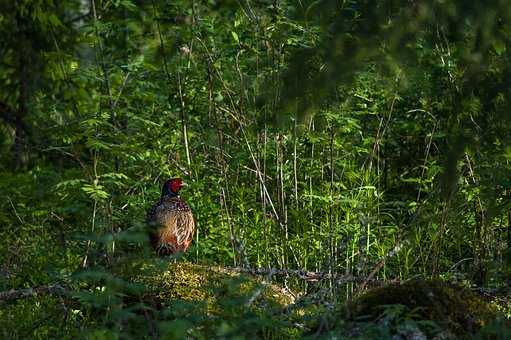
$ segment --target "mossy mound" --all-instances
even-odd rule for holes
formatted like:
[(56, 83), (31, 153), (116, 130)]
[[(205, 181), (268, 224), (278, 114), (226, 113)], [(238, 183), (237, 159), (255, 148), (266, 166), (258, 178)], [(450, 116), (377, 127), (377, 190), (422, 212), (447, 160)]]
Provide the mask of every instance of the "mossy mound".
[(444, 334), (449, 334), (459, 336), (464, 336), (475, 333), (495, 319), (497, 312), (490, 304), (468, 289), (438, 280), (414, 280), (399, 284), (394, 284), (370, 290), (353, 302), (350, 309), (353, 320), (380, 321), (389, 317), (388, 309), (400, 305), (400, 320), (410, 320), (432, 322), (442, 329)]
[(505, 318), (510, 319), (511, 319), (511, 295), (507, 292), (505, 293), (497, 293), (492, 295), (486, 296), (485, 296), (487, 300), (488, 300), (492, 307), (499, 311)]
[[(227, 268), (181, 262), (153, 260), (140, 260), (117, 267), (117, 276), (121, 276), (135, 285), (144, 287), (136, 293), (124, 296), (125, 307), (140, 310), (137, 306), (144, 305), (146, 311), (150, 310), (154, 318), (158, 318), (157, 327), (159, 333), (170, 338), (227, 338), (238, 336), (249, 338), (294, 338), (299, 333), (286, 318), (284, 307), (293, 302), (292, 296), (275, 285), (265, 283), (260, 278), (237, 273)], [(131, 320), (129, 327), (144, 327), (144, 319), (137, 325)]]
[(202, 301), (207, 303), (210, 310), (214, 310), (218, 301), (227, 299), (244, 300), (245, 305), (266, 308), (270, 307), (281, 308), (293, 302), (292, 295), (274, 285), (265, 283), (260, 278), (238, 273), (227, 268), (182, 262), (138, 261), (122, 268), (124, 273), (129, 273), (130, 278), (133, 282), (142, 284), (146, 287), (144, 298), (159, 304), (164, 304), (168, 301), (179, 300), (190, 302)]

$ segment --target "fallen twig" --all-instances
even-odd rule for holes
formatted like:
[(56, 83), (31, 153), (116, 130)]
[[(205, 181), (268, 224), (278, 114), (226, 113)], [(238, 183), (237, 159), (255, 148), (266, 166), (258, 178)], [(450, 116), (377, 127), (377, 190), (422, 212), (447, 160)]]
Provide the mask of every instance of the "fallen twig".
[(374, 281), (375, 276), (385, 264), (386, 259), (390, 258), (396, 255), (408, 242), (406, 239), (402, 243), (399, 239), (393, 249), (390, 250), (377, 264), (371, 272), (367, 277), (367, 278), (363, 280), (361, 285), (357, 288), (356, 293), (356, 295), (365, 290), (369, 282)]
[(0, 292), (0, 303), (5, 302), (13, 301), (17, 300), (31, 297), (39, 295), (57, 295), (59, 296), (68, 294), (68, 290), (57, 284), (48, 285), (32, 288), (21, 289), (17, 290), (13, 289), (6, 291)]
[(316, 272), (294, 269), (284, 269), (262, 268), (250, 268), (232, 267), (228, 269), (234, 272), (249, 274), (254, 275), (290, 275), (295, 276), (306, 281), (315, 282), (326, 279), (333, 279), (336, 283), (357, 282), (363, 282), (366, 278), (359, 278), (352, 275), (346, 274), (342, 274), (323, 272)]

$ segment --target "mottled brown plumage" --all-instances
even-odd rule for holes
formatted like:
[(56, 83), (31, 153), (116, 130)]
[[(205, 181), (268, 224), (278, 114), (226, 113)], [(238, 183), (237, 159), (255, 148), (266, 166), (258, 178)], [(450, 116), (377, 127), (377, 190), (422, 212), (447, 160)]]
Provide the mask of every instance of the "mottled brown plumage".
[(192, 241), (195, 228), (195, 222), (191, 210), (184, 200), (179, 197), (178, 193), (182, 186), (181, 180), (177, 178), (165, 182), (162, 189), (162, 195), (159, 201), (148, 210), (146, 219), (150, 229), (151, 242), (158, 255), (171, 255), (182, 251), (185, 252), (189, 247)]

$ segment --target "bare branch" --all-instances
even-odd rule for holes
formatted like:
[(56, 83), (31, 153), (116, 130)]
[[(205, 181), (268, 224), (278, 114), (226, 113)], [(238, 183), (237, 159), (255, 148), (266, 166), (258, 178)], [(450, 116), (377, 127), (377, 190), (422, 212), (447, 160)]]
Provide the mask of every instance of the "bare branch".
[(6, 291), (0, 292), (0, 303), (3, 303), (16, 300), (28, 298), (39, 295), (57, 295), (59, 296), (68, 294), (68, 290), (57, 284), (53, 284), (49, 285), (32, 288), (22, 289), (17, 290), (13, 289)]
[(366, 278), (358, 278), (351, 275), (340, 274), (324, 272), (315, 272), (296, 269), (297, 270), (290, 269), (258, 268), (248, 268), (232, 267), (228, 269), (234, 272), (255, 275), (290, 275), (295, 276), (306, 281), (312, 282), (316, 282), (321, 280), (333, 278), (337, 283), (358, 282), (363, 282)]

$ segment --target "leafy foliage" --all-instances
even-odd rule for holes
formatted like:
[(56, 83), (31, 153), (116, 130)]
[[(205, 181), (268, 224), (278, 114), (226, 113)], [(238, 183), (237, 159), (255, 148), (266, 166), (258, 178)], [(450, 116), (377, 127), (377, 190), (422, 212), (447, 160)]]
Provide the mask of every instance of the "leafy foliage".
[[(93, 337), (112, 338), (146, 330), (145, 336), (253, 336), (245, 330), (257, 328), (259, 337), (308, 335), (330, 307), (349, 301), (373, 279), (440, 278), (506, 290), (511, 236), (509, 92), (510, 67), (509, 56), (511, 10), (505, 0), (487, 1), (350, 1), (165, 1), (103, 0), (81, 1), (23, 0), (1, 3), (0, 42), (0, 234), (4, 241), (0, 251), (0, 288), (4, 291), (62, 283), (70, 293), (67, 297), (39, 297), (15, 302), (1, 314), (3, 323), (19, 337), (68, 337), (85, 331)], [(211, 321), (205, 305), (169, 297), (170, 310), (148, 306), (142, 297), (138, 307), (124, 302), (127, 295), (144, 296), (148, 286), (116, 274), (121, 264), (133, 259), (157, 263), (147, 246), (144, 211), (158, 197), (163, 179), (180, 175), (189, 185), (182, 194), (196, 215), (198, 228), (191, 250), (177, 260), (206, 265), (275, 269), (290, 273), (313, 271), (326, 274), (317, 282), (280, 274), (268, 276), (301, 296), (284, 319), (255, 313), (236, 304), (260, 288), (224, 300), (222, 322)], [(401, 316), (416, 312), (395, 305), (386, 310), (394, 325), (384, 331), (406, 334), (422, 327)], [(270, 324), (278, 319), (290, 333), (280, 334)]]

